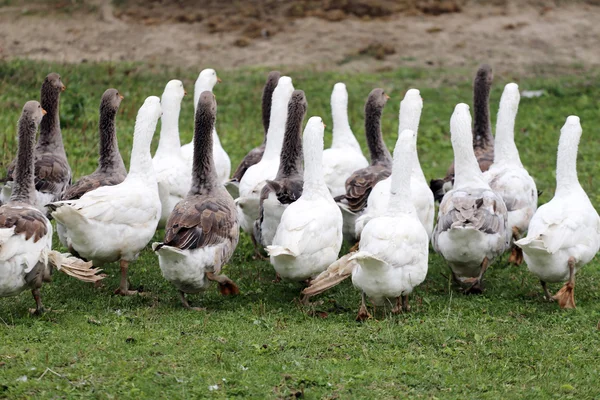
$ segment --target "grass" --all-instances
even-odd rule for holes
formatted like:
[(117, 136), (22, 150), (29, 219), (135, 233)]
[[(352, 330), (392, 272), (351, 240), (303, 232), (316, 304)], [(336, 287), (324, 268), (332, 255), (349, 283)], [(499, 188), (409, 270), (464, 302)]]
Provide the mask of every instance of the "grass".
[[(438, 255), (431, 253), (428, 278), (411, 297), (413, 313), (392, 317), (389, 310), (377, 310), (377, 318), (362, 324), (354, 322), (360, 296), (348, 281), (315, 300), (314, 306), (304, 308), (296, 302), (301, 286), (289, 283), (273, 283), (274, 272), (267, 261), (253, 261), (251, 242), (245, 234), (225, 272), (241, 286), (241, 296), (222, 299), (214, 288), (203, 295), (189, 297), (194, 304), (208, 308), (204, 313), (187, 312), (180, 305), (174, 288), (161, 277), (156, 257), (147, 248), (130, 270), (134, 286), (141, 285), (151, 296), (124, 298), (110, 295), (118, 283), (117, 265), (108, 266), (104, 288), (96, 289), (57, 273), (54, 282), (42, 288), (44, 303), (53, 310), (36, 319), (27, 313), (34, 303), (28, 291), (17, 297), (0, 299), (0, 397), (15, 398), (138, 398), (142, 397), (279, 398), (301, 396), (308, 398), (388, 398), (407, 397), (450, 398), (563, 397), (592, 398), (600, 395), (597, 383), (600, 352), (600, 278), (596, 260), (578, 274), (576, 310), (564, 311), (543, 301), (538, 281), (524, 268), (508, 267), (506, 256), (496, 262), (487, 276), (487, 289), (482, 296), (459, 295), (444, 276), (447, 267)], [(126, 96), (116, 121), (123, 158), (129, 158), (135, 114), (147, 95), (160, 95), (168, 79), (181, 78), (190, 95), (198, 71), (126, 64), (66, 65), (13, 61), (0, 64), (0, 159), (5, 166), (16, 152), (15, 125), (24, 102), (39, 97), (39, 84), (49, 71), (60, 71), (67, 86), (61, 101), (61, 119), (68, 156), (77, 177), (93, 171), (96, 161), (98, 105), (102, 92), (112, 85)], [(284, 70), (307, 95), (310, 115), (320, 115), (330, 122), (329, 99), (331, 87), (338, 80), (346, 81), (350, 95), (350, 119), (356, 135), (364, 146), (362, 107), (367, 94), (375, 86), (383, 87), (392, 97), (384, 112), (383, 127), (387, 144), (391, 149), (397, 136), (397, 111), (405, 89), (419, 87), (425, 102), (419, 135), (420, 159), (427, 178), (442, 176), (452, 157), (448, 132), (449, 118), (456, 102), (471, 102), (471, 70), (401, 70), (374, 74), (342, 74)], [(599, 123), (600, 89), (596, 84), (598, 72), (581, 70), (570, 76), (521, 79), (513, 76), (496, 76), (491, 98), (494, 120), (503, 85), (514, 79), (524, 89), (545, 89), (544, 97), (521, 100), (516, 139), (523, 161), (543, 192), (541, 204), (553, 197), (555, 157), (560, 128), (569, 114), (579, 114), (584, 128), (578, 164), (580, 180), (595, 205), (600, 204), (600, 192), (594, 180), (599, 173), (596, 128)], [(258, 100), (267, 70), (243, 70), (220, 72), (223, 82), (215, 88), (219, 109), (217, 129), (235, 167), (245, 152), (262, 141)], [(185, 97), (180, 124), (184, 143), (192, 138), (192, 95)]]

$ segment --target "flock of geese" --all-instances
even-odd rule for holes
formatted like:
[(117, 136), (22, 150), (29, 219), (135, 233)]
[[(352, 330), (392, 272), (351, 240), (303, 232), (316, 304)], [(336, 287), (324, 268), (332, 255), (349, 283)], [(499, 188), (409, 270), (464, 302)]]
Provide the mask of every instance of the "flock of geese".
[[(48, 74), (41, 87), (41, 101), (25, 102), (18, 124), (18, 152), (3, 182), (0, 212), (0, 296), (12, 296), (31, 288), (38, 313), (44, 312), (39, 289), (56, 269), (84, 281), (96, 283), (104, 277), (98, 267), (119, 261), (122, 276), (115, 294), (132, 295), (127, 270), (161, 227), (165, 230), (163, 242), (151, 244), (164, 277), (178, 289), (183, 306), (192, 309), (185, 296), (203, 291), (215, 281), (223, 295), (240, 293), (237, 284), (221, 272), (237, 247), (241, 228), (252, 237), (257, 258), (266, 251), (279, 279), (307, 282), (301, 296), (304, 302), (350, 277), (363, 296), (357, 320), (370, 318), (366, 298), (376, 305), (393, 304), (393, 313), (410, 310), (408, 295), (427, 277), (429, 244), (447, 261), (453, 279), (465, 293), (481, 293), (483, 276), (495, 258), (510, 250), (510, 263), (526, 262), (529, 270), (539, 278), (547, 301), (557, 300), (561, 308), (574, 308), (575, 273), (595, 256), (600, 246), (600, 218), (577, 179), (576, 160), (582, 130), (578, 116), (569, 116), (561, 131), (558, 147), (555, 197), (538, 209), (538, 192), (534, 181), (522, 165), (513, 137), (520, 96), (516, 83), (506, 84), (500, 101), (495, 137), (491, 128), (489, 106), (492, 69), (482, 64), (474, 79), (474, 122), (468, 104), (457, 104), (449, 121), (454, 158), (446, 176), (428, 183), (418, 161), (417, 136), (423, 101), (417, 88), (408, 90), (400, 104), (398, 137), (392, 156), (382, 140), (381, 119), (388, 97), (380, 87), (372, 90), (365, 103), (365, 131), (371, 160), (366, 159), (350, 127), (347, 111), (348, 94), (344, 83), (335, 83), (331, 98), (333, 129), (333, 147), (323, 150), (324, 122), (315, 115), (304, 124), (308, 106), (304, 91), (294, 89), (291, 78), (274, 71), (268, 74), (262, 97), (263, 143), (249, 152), (229, 179), (232, 165), (215, 129), (217, 106), (212, 90), (219, 80), (214, 69), (202, 70), (194, 87), (195, 122), (193, 142), (181, 146), (178, 123), (181, 105), (186, 94), (181, 80), (168, 81), (161, 99), (150, 95), (141, 107), (136, 118), (130, 168), (127, 172), (117, 144), (115, 121), (123, 96), (115, 89), (107, 89), (100, 102), (98, 169), (74, 183), (62, 141), (58, 102), (65, 87), (57, 73)], [(58, 236), (69, 254), (51, 250), (53, 229), (50, 219), (55, 219)], [(159, 145), (153, 158), (149, 147), (159, 119), (162, 119)], [(566, 282), (556, 295), (551, 295), (546, 283)], [(355, 244), (348, 254), (339, 257), (343, 239)], [(435, 201), (440, 202), (435, 225)]]

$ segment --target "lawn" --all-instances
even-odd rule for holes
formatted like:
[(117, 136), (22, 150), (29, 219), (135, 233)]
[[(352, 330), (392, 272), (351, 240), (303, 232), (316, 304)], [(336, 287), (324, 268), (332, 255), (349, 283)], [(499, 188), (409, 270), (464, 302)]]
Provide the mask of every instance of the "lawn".
[[(538, 282), (524, 267), (508, 267), (506, 256), (496, 262), (486, 276), (486, 292), (479, 296), (464, 296), (451, 287), (443, 259), (431, 252), (428, 279), (411, 295), (412, 313), (393, 317), (389, 310), (377, 309), (376, 318), (361, 324), (354, 321), (360, 297), (349, 281), (319, 297), (307, 308), (297, 302), (300, 284), (274, 283), (275, 273), (267, 261), (253, 261), (250, 239), (245, 234), (225, 272), (242, 288), (239, 297), (222, 298), (214, 287), (203, 295), (190, 296), (191, 304), (206, 307), (207, 312), (190, 312), (181, 307), (175, 289), (161, 277), (156, 256), (147, 248), (130, 269), (131, 282), (150, 294), (146, 297), (118, 297), (111, 294), (118, 285), (118, 265), (108, 265), (104, 287), (97, 289), (57, 273), (53, 282), (41, 289), (45, 305), (52, 309), (41, 317), (30, 316), (27, 309), (34, 304), (30, 292), (0, 300), (0, 398), (130, 398), (241, 397), (372, 398), (423, 397), (432, 398), (599, 397), (600, 349), (600, 278), (597, 259), (578, 274), (575, 310), (561, 312), (556, 304), (544, 303)], [(115, 86), (125, 97), (116, 121), (121, 151), (128, 165), (135, 116), (146, 95), (160, 95), (168, 79), (180, 78), (190, 94), (184, 100), (180, 124), (183, 143), (191, 140), (193, 111), (191, 91), (199, 70), (167, 69), (150, 65), (116, 64), (59, 65), (25, 61), (0, 62), (0, 160), (5, 167), (16, 152), (16, 120), (25, 101), (39, 98), (39, 87), (47, 72), (60, 72), (67, 87), (61, 99), (61, 121), (66, 149), (76, 177), (89, 173), (96, 167), (98, 104), (103, 90)], [(475, 67), (462, 70), (408, 69), (367, 74), (283, 70), (308, 97), (308, 116), (321, 115), (327, 124), (326, 146), (330, 141), (329, 96), (334, 82), (345, 81), (350, 92), (350, 123), (365, 149), (362, 109), (367, 94), (374, 87), (383, 87), (391, 97), (383, 113), (384, 136), (391, 149), (397, 136), (399, 102), (407, 88), (419, 87), (424, 101), (418, 144), (421, 163), (427, 178), (442, 176), (452, 157), (448, 131), (449, 118), (456, 102), (471, 102), (471, 82)], [(540, 203), (550, 200), (555, 188), (555, 162), (559, 131), (568, 115), (580, 115), (583, 127), (578, 166), (580, 180), (594, 204), (600, 205), (600, 190), (594, 179), (599, 173), (597, 127), (600, 123), (600, 89), (596, 80), (599, 72), (575, 68), (571, 76), (531, 75), (527, 78), (497, 74), (491, 96), (493, 123), (504, 84), (514, 80), (524, 89), (545, 89), (545, 96), (521, 100), (516, 137), (522, 160), (543, 192)], [(248, 69), (217, 72), (224, 81), (215, 88), (219, 111), (217, 129), (235, 167), (248, 150), (262, 141), (259, 100), (267, 69)]]

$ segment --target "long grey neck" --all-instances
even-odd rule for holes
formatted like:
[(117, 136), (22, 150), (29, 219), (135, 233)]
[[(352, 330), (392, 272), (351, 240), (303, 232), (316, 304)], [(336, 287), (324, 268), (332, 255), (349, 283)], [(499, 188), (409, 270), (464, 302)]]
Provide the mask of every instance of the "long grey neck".
[(47, 113), (42, 120), (40, 124), (40, 135), (36, 147), (47, 149), (53, 152), (64, 155), (66, 156), (61, 133), (59, 111), (59, 106), (60, 92), (52, 87), (49, 87), (50, 83), (46, 83), (42, 86), (41, 93), (41, 107), (48, 112)]
[(99, 156), (99, 170), (103, 172), (120, 171), (125, 171), (125, 166), (119, 151), (116, 133), (115, 120), (117, 110), (102, 103), (100, 109), (99, 133), (100, 137)]
[(373, 165), (383, 163), (391, 165), (391, 155), (383, 140), (381, 128), (381, 122), (382, 108), (373, 106), (368, 104), (365, 111), (366, 116), (365, 123), (365, 129), (368, 147), (370, 151), (371, 163)]
[(203, 108), (198, 108), (195, 117), (194, 150), (192, 176), (192, 186), (189, 194), (204, 194), (208, 192), (219, 184), (213, 158), (213, 137), (212, 132), (214, 127), (216, 116)]
[(494, 145), (494, 139), (492, 135), (489, 105), (490, 85), (487, 81), (485, 76), (476, 75), (477, 76), (474, 82), (473, 108), (474, 112), (474, 123), (472, 132), (473, 136), (473, 147), (483, 148)]
[(301, 138), (302, 124), (306, 111), (304, 104), (293, 104), (294, 97), (292, 97), (289, 108), (288, 118), (286, 122), (286, 130), (281, 154), (280, 155), (280, 165), (276, 179), (282, 179), (297, 174), (302, 174), (303, 170), (302, 163), (303, 155), (302, 136)]
[(18, 145), (17, 164), (15, 174), (14, 187), (10, 199), (11, 202), (21, 202), (30, 204), (34, 204), (35, 200), (34, 169), (34, 153), (35, 135), (37, 126), (31, 119), (22, 117), (19, 121), (18, 128), (18, 135), (19, 141)]

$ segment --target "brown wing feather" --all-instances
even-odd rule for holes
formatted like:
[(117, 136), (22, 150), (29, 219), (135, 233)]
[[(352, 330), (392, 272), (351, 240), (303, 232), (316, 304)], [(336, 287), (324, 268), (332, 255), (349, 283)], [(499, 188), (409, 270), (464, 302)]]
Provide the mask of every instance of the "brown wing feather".
[(48, 234), (47, 218), (38, 210), (26, 205), (20, 206), (13, 204), (9, 205), (4, 205), (0, 207), (0, 228), (5, 228), (9, 229), (13, 227), (15, 228), (15, 234), (25, 234), (26, 241), (33, 237), (35, 242)]
[(188, 197), (176, 205), (167, 223), (164, 244), (184, 250), (232, 242), (235, 249), (239, 235), (236, 209), (233, 200), (227, 196), (219, 197), (200, 195)]
[(125, 174), (119, 174), (115, 173), (111, 174), (95, 173), (85, 176), (78, 180), (75, 184), (68, 187), (61, 200), (73, 200), (78, 199), (86, 193), (103, 186), (113, 186), (121, 183), (125, 180), (126, 176)]
[(363, 210), (366, 207), (368, 198), (373, 187), (381, 180), (385, 179), (391, 175), (391, 171), (390, 167), (386, 165), (376, 164), (356, 171), (348, 178), (345, 185), (346, 189), (346, 194), (336, 198), (336, 201), (341, 201), (347, 204), (351, 211), (356, 212)]
[(57, 195), (57, 199), (61, 197), (64, 191), (71, 181), (71, 171), (66, 159), (50, 153), (43, 153), (41, 154), (36, 154), (35, 161), (35, 186), (37, 191), (45, 193), (52, 193)]
[(480, 194), (471, 193), (467, 196), (457, 196), (456, 193), (448, 198), (444, 197), (444, 200), (440, 206), (440, 210), (436, 232), (441, 233), (454, 227), (463, 226), (470, 226), (483, 232), (491, 234), (498, 233), (505, 227), (506, 206), (502, 200), (490, 190), (484, 189)]

